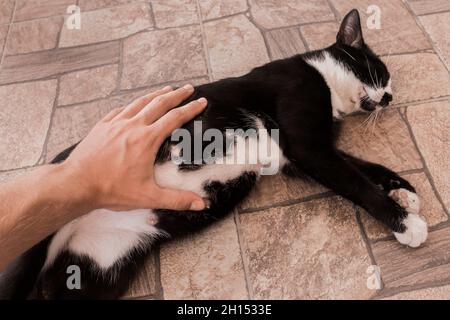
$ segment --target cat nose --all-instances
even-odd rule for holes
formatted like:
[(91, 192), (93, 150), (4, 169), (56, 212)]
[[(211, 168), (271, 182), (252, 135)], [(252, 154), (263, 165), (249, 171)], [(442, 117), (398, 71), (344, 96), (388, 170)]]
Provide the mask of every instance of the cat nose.
[(389, 105), (389, 102), (391, 102), (393, 98), (391, 94), (387, 93), (385, 93), (382, 98), (379, 104), (381, 107), (385, 107)]

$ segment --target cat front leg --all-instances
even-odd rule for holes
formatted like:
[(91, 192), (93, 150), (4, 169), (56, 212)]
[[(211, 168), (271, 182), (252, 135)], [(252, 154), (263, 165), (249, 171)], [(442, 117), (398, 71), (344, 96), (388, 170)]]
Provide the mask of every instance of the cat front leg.
[(403, 223), (407, 228), (404, 233), (393, 233), (400, 243), (413, 247), (417, 247), (427, 239), (427, 226), (425, 221), (418, 215), (420, 211), (420, 199), (416, 192), (414, 187), (407, 181), (391, 170), (381, 165), (372, 163), (352, 156), (340, 151), (340, 153), (344, 159), (356, 167), (374, 183), (383, 188), (384, 191), (402, 207), (403, 207), (409, 215), (404, 219)]
[[(358, 166), (336, 150), (323, 150), (311, 151), (307, 153), (299, 154), (295, 162), (300, 169), (322, 184), (358, 205), (364, 208), (367, 212), (390, 228), (399, 242), (412, 247), (417, 247), (425, 241), (427, 236), (427, 225), (415, 212), (397, 202), (394, 193), (390, 196), (384, 189), (379, 187), (377, 182), (372, 181), (371, 177), (367, 174)], [(409, 189), (405, 190), (412, 193)], [(409, 184), (408, 188), (412, 188)]]

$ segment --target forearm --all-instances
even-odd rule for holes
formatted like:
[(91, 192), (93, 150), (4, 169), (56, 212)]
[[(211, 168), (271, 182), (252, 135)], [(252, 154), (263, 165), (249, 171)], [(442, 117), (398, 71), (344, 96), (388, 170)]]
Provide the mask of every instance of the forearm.
[(37, 169), (13, 182), (0, 185), (0, 272), (16, 257), (70, 221), (91, 210), (91, 203), (87, 197), (88, 193), (86, 189), (67, 168), (62, 165), (48, 165)]

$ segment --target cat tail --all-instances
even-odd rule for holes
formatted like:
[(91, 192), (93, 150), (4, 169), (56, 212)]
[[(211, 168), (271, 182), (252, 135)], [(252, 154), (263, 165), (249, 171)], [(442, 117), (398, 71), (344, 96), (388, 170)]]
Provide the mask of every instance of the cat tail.
[(0, 300), (15, 300), (36, 299), (34, 288), (46, 258), (48, 246), (52, 237), (51, 235), (37, 244), (10, 263), (4, 271), (0, 273)]

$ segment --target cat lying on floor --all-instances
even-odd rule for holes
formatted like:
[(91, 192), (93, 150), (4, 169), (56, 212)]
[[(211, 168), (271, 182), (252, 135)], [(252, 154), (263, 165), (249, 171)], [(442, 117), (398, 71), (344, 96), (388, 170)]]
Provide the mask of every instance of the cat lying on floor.
[[(300, 178), (305, 174), (358, 205), (391, 229), (399, 242), (415, 248), (425, 241), (427, 236), (427, 224), (418, 216), (419, 201), (414, 188), (404, 179), (385, 167), (356, 158), (337, 149), (334, 143), (337, 134), (333, 120), (355, 112), (371, 112), (387, 107), (392, 99), (390, 75), (385, 65), (364, 42), (358, 11), (352, 10), (344, 18), (334, 44), (324, 49), (298, 55), (266, 64), (241, 77), (230, 78), (198, 86), (188, 101), (204, 96), (208, 101), (208, 108), (194, 120), (201, 121), (203, 131), (215, 127), (225, 135), (226, 129), (279, 129), (279, 142), (270, 135), (271, 159), (258, 158), (256, 163), (228, 164), (207, 163), (194, 164), (177, 164), (170, 160), (175, 145), (169, 140), (161, 147), (155, 169), (156, 180), (160, 186), (194, 191), (209, 200), (210, 206), (201, 213), (143, 209), (124, 212), (115, 212), (104, 209), (96, 210), (71, 222), (18, 258), (0, 277), (0, 298), (91, 299), (116, 299), (123, 294), (143, 264), (145, 258), (158, 243), (193, 233), (206, 227), (230, 213), (250, 193), (268, 160), (276, 160), (284, 174)], [(81, 270), (81, 289), (67, 288), (67, 267), (77, 265)], [(76, 145), (58, 155), (52, 163), (64, 161)], [(190, 133), (194, 133), (194, 121), (184, 126)], [(240, 139), (260, 139), (256, 136)], [(223, 157), (234, 156), (225, 153)]]

